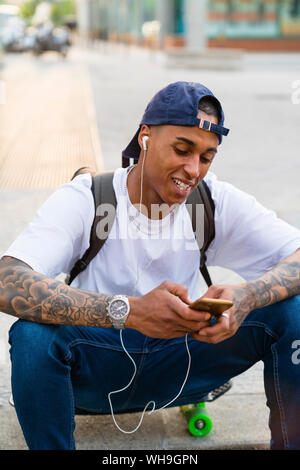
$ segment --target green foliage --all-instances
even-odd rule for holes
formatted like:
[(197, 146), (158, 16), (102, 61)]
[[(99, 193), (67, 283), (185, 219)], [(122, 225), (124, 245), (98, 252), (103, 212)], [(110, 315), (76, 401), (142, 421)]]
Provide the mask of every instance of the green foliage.
[(54, 24), (59, 25), (63, 24), (64, 20), (66, 17), (75, 15), (75, 4), (74, 0), (62, 0), (62, 1), (54, 3), (53, 3), (52, 7), (52, 11), (51, 18)]
[(154, 18), (155, 20), (156, 5), (158, 0), (143, 0), (143, 4), (145, 20), (148, 21), (152, 21)]
[[(70, 16), (75, 16), (75, 0), (63, 0), (52, 3), (52, 8), (51, 19), (55, 25), (59, 25), (63, 24), (65, 17)], [(20, 11), (20, 16), (26, 20), (30, 20), (33, 16), (36, 8), (39, 3), (43, 3), (41, 2), (45, 0), (25, 0), (19, 5)]]
[(39, 0), (25, 0), (24, 2), (19, 5), (19, 9), (20, 15), (21, 17), (28, 20), (29, 19), (34, 15), (35, 9), (39, 2)]

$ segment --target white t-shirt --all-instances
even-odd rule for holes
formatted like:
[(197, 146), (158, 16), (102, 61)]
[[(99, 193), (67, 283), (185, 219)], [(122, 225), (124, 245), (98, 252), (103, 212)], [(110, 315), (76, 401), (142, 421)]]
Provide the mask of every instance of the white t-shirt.
[[(109, 237), (99, 252), (86, 269), (76, 277), (71, 286), (106, 294), (143, 295), (166, 280), (186, 285), (191, 299), (196, 299), (200, 294), (199, 271), (200, 254), (192, 229), (191, 221), (185, 203), (177, 207), (166, 217), (160, 220), (149, 219), (141, 214), (132, 205), (129, 199), (126, 186), (128, 170), (120, 168), (115, 171), (113, 184), (117, 200), (117, 212)], [(239, 190), (228, 183), (219, 181), (213, 173), (209, 172), (205, 179), (210, 189), (215, 205), (215, 225), (216, 235), (207, 252), (207, 265), (224, 267), (236, 272), (246, 280), (255, 279), (300, 247), (300, 231), (276, 217), (275, 213), (265, 208), (253, 197)], [(12, 244), (4, 255), (15, 257), (30, 265), (32, 269), (50, 277), (55, 277), (62, 272), (69, 273), (76, 260), (82, 256), (88, 247), (91, 227), (94, 217), (94, 202), (91, 191), (91, 178), (89, 174), (84, 174), (59, 187), (37, 212), (34, 219)]]

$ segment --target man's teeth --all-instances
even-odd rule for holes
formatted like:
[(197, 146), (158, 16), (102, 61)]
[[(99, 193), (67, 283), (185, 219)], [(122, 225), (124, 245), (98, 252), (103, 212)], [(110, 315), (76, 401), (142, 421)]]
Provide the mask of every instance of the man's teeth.
[(189, 188), (191, 186), (187, 184), (186, 184), (181, 181), (177, 179), (173, 178), (173, 180), (179, 188), (184, 190)]

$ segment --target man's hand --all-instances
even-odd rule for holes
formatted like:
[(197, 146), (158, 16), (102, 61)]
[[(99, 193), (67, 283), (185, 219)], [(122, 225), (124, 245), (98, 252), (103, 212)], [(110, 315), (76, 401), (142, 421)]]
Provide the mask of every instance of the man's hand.
[(211, 285), (203, 297), (231, 300), (233, 302), (233, 306), (226, 310), (226, 316), (221, 316), (216, 319), (216, 323), (212, 326), (205, 327), (192, 334), (193, 338), (200, 341), (212, 343), (217, 343), (229, 338), (234, 335), (248, 314), (252, 309), (252, 297), (244, 284), (240, 284), (238, 285)]
[(300, 294), (300, 248), (291, 255), (284, 259), (270, 270), (257, 279), (237, 285), (219, 285), (211, 286), (204, 295), (205, 297), (220, 298), (233, 301), (233, 306), (225, 312), (229, 315), (229, 318), (222, 316), (218, 318), (215, 325), (201, 329), (198, 333), (194, 333), (193, 337), (198, 340), (213, 343), (217, 343), (233, 336), (247, 316), (250, 311), (269, 305), (276, 303), (292, 296)]
[(193, 333), (210, 325), (210, 314), (190, 309), (187, 304), (192, 303), (188, 297), (187, 287), (167, 281), (145, 295), (140, 297), (129, 297), (130, 307), (130, 312), (126, 322), (126, 328), (133, 328), (148, 336), (163, 339), (168, 339), (183, 336), (187, 333)]

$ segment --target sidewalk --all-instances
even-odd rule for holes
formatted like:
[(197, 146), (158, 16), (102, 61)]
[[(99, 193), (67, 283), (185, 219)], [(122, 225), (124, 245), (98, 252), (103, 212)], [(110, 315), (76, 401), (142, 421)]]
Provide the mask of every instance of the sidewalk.
[(99, 171), (103, 170), (94, 106), (89, 79), (85, 67), (79, 63), (67, 64), (51, 55), (43, 57), (41, 61), (35, 60), (29, 55), (6, 55), (5, 60), (6, 66), (0, 76), (6, 85), (6, 105), (0, 106), (0, 118), (1, 122), (0, 133), (1, 144), (0, 163), (0, 188), (54, 188), (70, 179), (75, 170), (80, 166), (87, 165), (96, 167)]
[[(180, 79), (202, 81), (218, 91), (226, 105), (229, 127), (233, 128), (231, 140), (223, 144), (221, 155), (214, 168), (219, 176), (252, 193), (268, 206), (279, 212), (282, 217), (300, 227), (300, 220), (297, 206), (299, 165), (295, 152), (299, 139), (295, 130), (298, 126), (295, 106), (287, 105), (278, 95), (287, 97), (290, 92), (290, 84), (300, 71), (280, 69), (275, 78), (271, 70), (252, 70), (236, 73), (226, 73), (166, 70), (154, 53), (117, 48), (104, 48), (101, 44), (93, 49), (74, 48), (65, 63), (51, 55), (36, 60), (29, 56), (10, 56), (2, 77), (8, 83), (8, 102), (0, 111), (1, 124), (0, 137), (4, 143), (0, 153), (0, 206), (2, 225), (0, 237), (0, 254), (4, 251), (26, 224), (30, 221), (36, 210), (55, 187), (68, 180), (77, 168), (84, 165), (95, 165), (100, 169), (111, 170), (120, 165), (120, 151), (133, 135), (146, 104), (154, 92), (166, 83)], [(159, 411), (150, 415), (146, 413), (141, 428), (135, 434), (123, 435), (116, 429), (110, 416), (77, 416), (76, 438), (78, 449), (263, 449), (269, 446), (268, 410), (265, 404), (261, 362), (234, 380), (233, 388), (221, 398), (207, 406), (215, 426), (211, 434), (201, 439), (193, 438), (188, 434), (185, 420), (177, 408)], [(8, 403), (10, 392), (9, 378), (10, 372), (7, 343), (7, 332), (14, 319), (2, 314), (0, 318), (1, 341), (5, 346), (5, 359), (0, 364), (0, 449), (26, 449), (14, 410)], [(284, 153), (292, 158), (295, 171), (291, 172), (279, 154), (274, 137), (278, 135), (282, 124), (279, 119), (269, 120), (269, 114), (276, 116), (279, 112), (289, 116), (290, 127), (284, 137)], [(136, 426), (140, 414), (116, 416), (122, 428), (130, 430)], [(213, 274), (214, 282), (235, 282), (237, 278), (234, 274), (214, 269)], [(257, 101), (263, 103), (263, 113), (257, 116)], [(240, 114), (246, 117), (246, 123), (241, 123)], [(260, 143), (268, 143), (268, 153)], [(272, 93), (278, 97), (271, 100)], [(232, 100), (232, 89), (236, 98)], [(279, 181), (282, 186), (278, 192)]]

